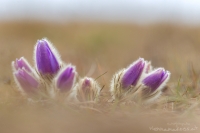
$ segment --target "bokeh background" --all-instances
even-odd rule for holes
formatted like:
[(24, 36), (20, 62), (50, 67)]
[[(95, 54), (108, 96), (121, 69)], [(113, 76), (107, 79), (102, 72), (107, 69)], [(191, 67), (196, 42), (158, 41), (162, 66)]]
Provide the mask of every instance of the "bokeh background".
[[(62, 60), (65, 62), (75, 64), (80, 77), (89, 76), (95, 78), (106, 72), (108, 72), (98, 79), (101, 85), (105, 85), (104, 91), (107, 91), (113, 74), (120, 69), (127, 66), (140, 57), (144, 58), (151, 61), (154, 67), (164, 67), (172, 73), (169, 84), (176, 84), (180, 76), (183, 82), (189, 82), (193, 75), (191, 74), (194, 70), (197, 77), (200, 71), (200, 65), (199, 61), (200, 53), (200, 1), (196, 0), (137, 0), (133, 1), (129, 0), (44, 0), (1, 0), (0, 3), (0, 99), (0, 132), (21, 132), (25, 131), (34, 132), (65, 132), (69, 131), (78, 132), (82, 131), (89, 132), (110, 132), (112, 131), (119, 132), (126, 128), (127, 132), (131, 132), (135, 128), (139, 131), (137, 122), (127, 118), (125, 124), (121, 121), (116, 124), (116, 119), (93, 118), (80, 118), (84, 121), (77, 121), (77, 117), (68, 116), (63, 110), (59, 109), (54, 112), (50, 112), (39, 109), (27, 107), (22, 108), (19, 103), (12, 105), (18, 96), (13, 95), (15, 88), (9, 84), (13, 84), (11, 65), (11, 61), (22, 56), (26, 57), (33, 66), (33, 51), (35, 43), (38, 39), (47, 38), (54, 44), (61, 55)], [(146, 125), (140, 129), (143, 131), (150, 131)], [(104, 123), (101, 128), (97, 125)], [(88, 119), (88, 123), (83, 120)], [(131, 123), (136, 123), (133, 127)], [(76, 129), (77, 125), (81, 129)], [(72, 120), (71, 124), (68, 120)]]

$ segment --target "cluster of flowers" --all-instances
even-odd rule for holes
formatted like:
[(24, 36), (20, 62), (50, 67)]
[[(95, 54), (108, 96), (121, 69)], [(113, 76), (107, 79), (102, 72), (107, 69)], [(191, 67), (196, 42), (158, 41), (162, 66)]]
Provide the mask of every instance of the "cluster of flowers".
[[(68, 100), (71, 100), (76, 102), (89, 101), (93, 101), (95, 102), (99, 100), (101, 89), (98, 83), (93, 78), (87, 77), (77, 79), (78, 75), (75, 67), (71, 64), (65, 64), (61, 59), (57, 51), (51, 43), (47, 39), (43, 39), (36, 42), (34, 53), (34, 57), (35, 67), (31, 67), (31, 66), (24, 57), (22, 57), (12, 62), (13, 73), (15, 81), (20, 91), (25, 95), (29, 97), (37, 97), (49, 96), (53, 98), (61, 95), (59, 94), (64, 94)], [(160, 96), (161, 90), (166, 84), (170, 76), (169, 72), (164, 70), (164, 68), (160, 68), (153, 70), (150, 62), (148, 62), (141, 58), (140, 58), (132, 64), (127, 68), (122, 70), (115, 74), (111, 82), (111, 89), (110, 89), (113, 99), (122, 99), (130, 96), (133, 98), (140, 95), (143, 99), (154, 99)]]
[(138, 97), (140, 100), (144, 100), (148, 102), (149, 102), (157, 98), (161, 95), (162, 91), (162, 90), (168, 81), (170, 77), (170, 72), (165, 70), (164, 68), (158, 68), (153, 70), (152, 65), (151, 67), (151, 62), (146, 61), (142, 58), (139, 58), (138, 60), (134, 62), (129, 66), (125, 69), (123, 69), (118, 72), (114, 75), (112, 80), (111, 83), (111, 88), (110, 90), (114, 99), (120, 100), (128, 98), (134, 100), (134, 99), (138, 100)]

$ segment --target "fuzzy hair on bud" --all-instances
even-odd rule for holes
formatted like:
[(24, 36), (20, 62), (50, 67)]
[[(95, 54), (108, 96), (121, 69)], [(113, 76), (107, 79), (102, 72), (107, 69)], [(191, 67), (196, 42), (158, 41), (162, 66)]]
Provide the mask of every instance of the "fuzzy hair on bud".
[(137, 91), (137, 88), (140, 86), (141, 82), (141, 81), (146, 74), (145, 73), (147, 65), (147, 62), (142, 58), (140, 58), (134, 62), (125, 69), (123, 69), (116, 73), (113, 77), (111, 81), (111, 89), (110, 89), (113, 99), (120, 99), (127, 95), (128, 93)]
[(142, 96), (144, 100), (148, 103), (153, 101), (160, 97), (162, 93), (162, 90), (168, 81), (170, 77), (170, 72), (165, 70), (164, 68), (158, 68), (151, 72), (143, 79), (142, 84)]
[(94, 79), (88, 77), (84, 77), (86, 78), (81, 79), (76, 85), (73, 90), (71, 94), (71, 96), (75, 101), (80, 102), (84, 102), (88, 101), (97, 102), (99, 99), (100, 92), (101, 90), (98, 84)]
[(152, 69), (151, 62), (146, 61), (142, 58), (140, 58), (134, 62), (128, 67), (124, 69), (121, 70), (114, 75), (111, 81), (111, 86), (110, 91), (113, 99), (119, 99), (117, 100), (126, 99), (132, 100), (134, 99), (138, 100), (139, 99), (150, 101), (157, 99), (162, 93), (161, 89), (165, 86), (168, 81), (170, 77), (170, 72), (165, 70), (164, 68), (159, 68), (153, 71)]
[(153, 68), (150, 61), (145, 61), (146, 63), (146, 68), (145, 72), (146, 74), (150, 73), (153, 69)]

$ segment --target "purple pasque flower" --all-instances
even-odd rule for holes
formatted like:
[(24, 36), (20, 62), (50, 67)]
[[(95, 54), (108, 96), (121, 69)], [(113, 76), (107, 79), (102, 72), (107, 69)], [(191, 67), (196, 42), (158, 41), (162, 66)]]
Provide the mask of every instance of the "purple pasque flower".
[(42, 74), (44, 75), (48, 74), (53, 75), (51, 74), (56, 74), (60, 68), (60, 63), (58, 54), (55, 49), (50, 42), (45, 39), (41, 39), (43, 40), (38, 40), (36, 45), (35, 48), (35, 58), (37, 70)]
[(14, 61), (13, 60), (12, 65), (15, 70), (18, 70), (23, 68), (27, 71), (30, 72), (32, 72), (32, 68), (31, 67), (27, 61), (24, 57), (19, 58), (21, 59), (16, 59), (16, 61)]
[(139, 80), (145, 69), (145, 65), (146, 63), (143, 58), (139, 58), (138, 60), (134, 62), (126, 69), (125, 70), (121, 80), (121, 84), (123, 89), (127, 89), (131, 86), (136, 86)]
[(21, 59), (15, 59), (17, 60), (12, 62), (13, 72), (14, 70), (13, 74), (16, 82), (19, 87), (20, 89), (21, 87), (21, 91), (23, 91), (27, 93), (32, 93), (36, 91), (39, 85), (39, 83), (37, 79), (37, 77), (34, 71), (31, 67), (30, 65), (24, 57), (19, 58)]
[(39, 85), (39, 83), (35, 77), (24, 68), (16, 70), (13, 74), (14, 74), (15, 80), (18, 85), (22, 90), (28, 94), (32, 93), (36, 91)]
[(169, 80), (170, 76), (170, 72), (165, 70), (164, 68), (159, 68), (155, 70), (150, 73), (142, 80), (142, 84), (146, 86), (149, 90), (147, 90), (151, 93), (157, 90), (163, 89), (161, 88), (164, 87), (165, 84), (166, 86), (166, 82)]
[(67, 66), (59, 72), (55, 79), (55, 83), (57, 88), (62, 92), (66, 92), (72, 89), (72, 87), (73, 87), (76, 80), (76, 77), (77, 73), (74, 66), (70, 65)]

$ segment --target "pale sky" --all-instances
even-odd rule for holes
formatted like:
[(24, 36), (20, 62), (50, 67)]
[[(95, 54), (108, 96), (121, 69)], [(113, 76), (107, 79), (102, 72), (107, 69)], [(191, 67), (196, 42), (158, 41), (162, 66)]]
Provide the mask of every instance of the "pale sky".
[(190, 24), (195, 24), (200, 25), (200, 0), (0, 0), (0, 20), (16, 20), (25, 19), (32, 20), (53, 21), (57, 22), (74, 21), (91, 21), (126, 22), (145, 23), (149, 23), (162, 21), (167, 22), (174, 22)]

